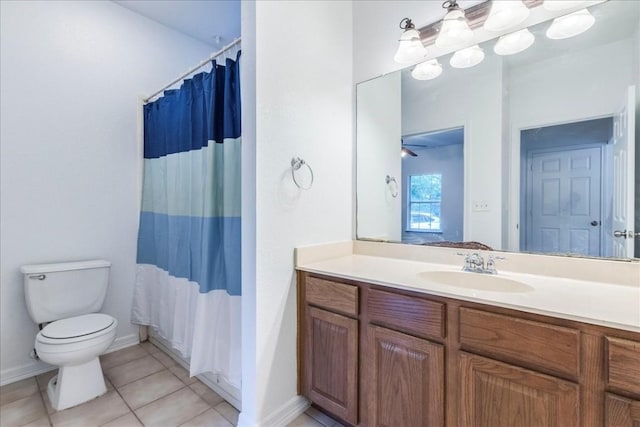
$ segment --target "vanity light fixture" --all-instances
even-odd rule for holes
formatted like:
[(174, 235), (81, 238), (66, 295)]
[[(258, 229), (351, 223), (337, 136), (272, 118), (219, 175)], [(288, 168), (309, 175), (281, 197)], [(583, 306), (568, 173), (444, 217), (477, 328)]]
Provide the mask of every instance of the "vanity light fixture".
[(427, 54), (426, 49), (422, 43), (419, 32), (415, 28), (415, 26), (409, 18), (403, 18), (400, 23), (400, 28), (404, 30), (399, 40), (399, 45), (394, 58), (395, 61), (401, 64), (408, 64), (417, 62), (424, 58)]
[(512, 28), (523, 22), (529, 15), (529, 9), (525, 6), (521, 0), (494, 0), (488, 17), (483, 25), (486, 30), (498, 32)]
[(409, 149), (405, 147), (402, 147), (401, 152), (401, 157), (406, 157), (407, 155), (412, 157), (416, 157), (418, 156), (416, 153)]
[(535, 37), (527, 28), (520, 30), (500, 37), (494, 47), (494, 52), (499, 55), (512, 55), (523, 51), (529, 47), (534, 43)]
[(443, 70), (442, 66), (437, 59), (433, 59), (419, 64), (412, 70), (411, 75), (414, 79), (419, 80), (429, 80), (434, 79), (441, 75)]
[(572, 37), (587, 31), (594, 24), (595, 19), (591, 13), (586, 9), (583, 9), (576, 12), (563, 16), (554, 19), (551, 25), (546, 32), (546, 36), (551, 39), (564, 39)]
[(459, 7), (456, 0), (447, 0), (441, 6), (448, 10), (442, 21), (440, 30), (435, 42), (435, 45), (443, 49), (454, 48), (466, 44), (474, 38), (474, 34), (467, 21), (464, 10)]
[(558, 11), (565, 10), (582, 6), (585, 7), (601, 2), (601, 0), (593, 1), (595, 0), (544, 0), (543, 6), (546, 10), (553, 11)]
[(484, 51), (477, 45), (457, 51), (454, 53), (450, 60), (450, 65), (455, 68), (469, 68), (474, 66), (482, 62), (485, 56)]

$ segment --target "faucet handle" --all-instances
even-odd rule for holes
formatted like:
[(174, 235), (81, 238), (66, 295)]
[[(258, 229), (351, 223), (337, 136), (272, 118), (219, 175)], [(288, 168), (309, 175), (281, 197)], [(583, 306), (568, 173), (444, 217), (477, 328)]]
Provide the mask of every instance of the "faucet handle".
[(506, 260), (506, 258), (501, 256), (497, 256), (492, 254), (490, 254), (486, 264), (486, 271), (491, 274), (497, 274), (497, 270), (495, 268), (495, 261), (502, 260)]
[(471, 269), (471, 258), (472, 254), (468, 253), (457, 252), (456, 255), (465, 257), (464, 262), (463, 270), (465, 271)]

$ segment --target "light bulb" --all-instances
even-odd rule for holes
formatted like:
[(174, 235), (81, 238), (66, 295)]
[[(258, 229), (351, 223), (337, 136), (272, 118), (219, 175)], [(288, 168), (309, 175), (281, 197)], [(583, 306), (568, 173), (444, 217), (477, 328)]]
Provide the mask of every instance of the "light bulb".
[(473, 46), (457, 51), (454, 53), (450, 60), (450, 65), (455, 68), (469, 68), (474, 66), (478, 64), (483, 61), (485, 55), (483, 51), (477, 44)]
[(474, 36), (473, 32), (470, 28), (465, 17), (464, 11), (458, 8), (454, 8), (447, 13), (443, 19), (440, 31), (435, 43), (440, 48), (446, 49), (460, 46), (472, 40)]
[(535, 37), (526, 27), (525, 29), (509, 34), (500, 37), (494, 47), (494, 52), (499, 55), (512, 55), (523, 51), (529, 47), (534, 43)]
[(435, 59), (433, 59), (428, 61), (421, 63), (416, 66), (411, 73), (412, 77), (417, 80), (430, 80), (440, 76), (443, 70), (441, 64)]
[[(424, 58), (427, 54), (427, 51), (421, 41), (419, 32), (415, 28), (410, 19), (406, 18), (401, 22), (401, 28), (405, 29), (399, 40), (399, 45), (394, 58), (395, 61), (402, 64), (409, 64), (417, 62)], [(406, 26), (402, 27), (402, 22), (406, 21)]]
[(523, 4), (521, 0), (494, 0), (488, 17), (483, 25), (486, 30), (493, 31), (502, 31), (516, 26), (524, 21), (529, 16), (529, 9)]
[(546, 32), (546, 36), (551, 39), (563, 39), (573, 37), (586, 31), (593, 26), (595, 19), (586, 8), (582, 10), (563, 16), (554, 19), (551, 25)]

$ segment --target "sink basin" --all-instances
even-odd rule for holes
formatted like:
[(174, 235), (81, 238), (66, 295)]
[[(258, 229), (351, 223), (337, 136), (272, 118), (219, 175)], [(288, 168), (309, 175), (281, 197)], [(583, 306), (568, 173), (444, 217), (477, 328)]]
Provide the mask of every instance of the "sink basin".
[(529, 292), (534, 290), (534, 288), (521, 282), (502, 277), (498, 275), (492, 275), (469, 272), (457, 271), (430, 271), (417, 274), (423, 279), (442, 284), (452, 286), (483, 291), (504, 292)]

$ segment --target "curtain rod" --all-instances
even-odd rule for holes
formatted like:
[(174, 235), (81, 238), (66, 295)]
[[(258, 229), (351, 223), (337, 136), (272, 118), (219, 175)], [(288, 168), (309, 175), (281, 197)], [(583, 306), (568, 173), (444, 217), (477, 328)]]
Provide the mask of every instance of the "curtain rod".
[(179, 76), (171, 82), (144, 99), (142, 100), (145, 104), (168, 88), (172, 86), (180, 81), (184, 78), (200, 68), (206, 65), (211, 61), (217, 57), (223, 54), (237, 44), (241, 42), (241, 38), (237, 38), (228, 44), (218, 51), (210, 55), (209, 57)]

